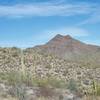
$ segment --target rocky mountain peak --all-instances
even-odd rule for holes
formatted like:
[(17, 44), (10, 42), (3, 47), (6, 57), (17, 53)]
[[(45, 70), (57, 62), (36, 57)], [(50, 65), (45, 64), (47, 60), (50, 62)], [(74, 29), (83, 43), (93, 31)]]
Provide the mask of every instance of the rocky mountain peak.
[(73, 38), (69, 35), (64, 35), (66, 36), (59, 34), (58, 34), (52, 39), (57, 39), (55, 38), (62, 39), (71, 39)]
[(63, 37), (67, 39), (71, 39), (73, 38), (69, 35), (65, 35), (67, 36), (65, 36)]
[(63, 43), (74, 40), (70, 35), (66, 35), (66, 36), (58, 34), (56, 36), (50, 40), (47, 44), (55, 44), (55, 43), (59, 44)]

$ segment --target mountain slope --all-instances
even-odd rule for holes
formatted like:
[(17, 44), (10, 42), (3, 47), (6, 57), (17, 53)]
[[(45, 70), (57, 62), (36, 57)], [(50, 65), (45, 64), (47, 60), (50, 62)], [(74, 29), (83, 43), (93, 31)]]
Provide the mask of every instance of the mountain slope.
[(98, 46), (93, 45), (89, 45), (75, 39), (68, 35), (67, 36), (63, 36), (59, 34), (57, 35), (52, 39), (44, 45), (34, 47), (34, 49), (40, 52), (54, 55), (61, 58), (69, 60), (82, 60), (87, 59), (89, 62), (90, 58), (92, 60), (96, 60), (96, 62), (99, 62), (100, 54), (100, 47)]

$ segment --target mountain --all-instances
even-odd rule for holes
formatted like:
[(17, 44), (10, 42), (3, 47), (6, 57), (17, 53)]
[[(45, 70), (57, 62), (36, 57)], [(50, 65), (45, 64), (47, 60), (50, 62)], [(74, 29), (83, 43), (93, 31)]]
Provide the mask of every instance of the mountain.
[(35, 50), (40, 52), (49, 54), (54, 55), (61, 58), (68, 60), (80, 61), (81, 59), (81, 61), (88, 60), (86, 61), (93, 60), (91, 61), (96, 60), (94, 61), (99, 62), (100, 60), (99, 61), (100, 57), (100, 46), (91, 45), (87, 44), (75, 39), (69, 35), (64, 36), (59, 34), (58, 33), (55, 37), (48, 42), (46, 44), (34, 47)]
[[(0, 48), (0, 82), (7, 84), (10, 84), (18, 82), (18, 84), (21, 83), (23, 83), (29, 86), (35, 85), (35, 86), (45, 85), (56, 88), (57, 87), (64, 87), (66, 90), (66, 84), (71, 83), (69, 82), (73, 79), (76, 83), (80, 89), (89, 91), (87, 89), (91, 90), (91, 87), (93, 87), (93, 82), (100, 84), (100, 48), (99, 46), (91, 45), (86, 44), (78, 40), (77, 40), (70, 36), (69, 35), (65, 36), (58, 34), (48, 42), (46, 44), (38, 46), (32, 48), (22, 49), (14, 47), (12, 48)], [(20, 78), (22, 82), (19, 81)], [(21, 77), (23, 76), (24, 74), (24, 77)], [(47, 83), (48, 81), (48, 85)]]

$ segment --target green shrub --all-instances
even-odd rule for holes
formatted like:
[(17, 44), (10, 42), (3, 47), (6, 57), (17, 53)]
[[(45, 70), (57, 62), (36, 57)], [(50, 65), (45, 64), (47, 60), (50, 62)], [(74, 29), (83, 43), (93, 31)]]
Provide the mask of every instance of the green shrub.
[(25, 73), (24, 75), (20, 72), (16, 72), (12, 71), (1, 75), (0, 77), (2, 80), (6, 80), (7, 82), (7, 84), (11, 85), (15, 85), (21, 83), (19, 84), (24, 84), (28, 86), (35, 86), (44, 87), (42, 86), (48, 87), (48, 86), (56, 88), (65, 88), (67, 86), (65, 81), (64, 80), (53, 78), (55, 77), (41, 78), (35, 77), (28, 73)]
[(35, 84), (36, 84), (41, 87), (45, 87), (43, 86), (48, 87), (50, 87), (48, 86), (55, 88), (65, 88), (66, 87), (66, 83), (62, 80), (59, 80), (55, 78), (49, 77), (50, 78), (38, 79), (40, 78), (36, 79), (33, 80)]
[(7, 74), (4, 73), (0, 73), (0, 81), (8, 80), (7, 79)]
[(22, 83), (22, 77), (20, 73), (18, 72), (11, 72), (7, 73), (7, 80), (9, 85), (16, 85), (18, 83)]
[(100, 96), (100, 84), (96, 86), (96, 93), (99, 97)]
[(69, 82), (67, 88), (68, 86), (68, 88), (71, 92), (75, 92), (79, 90), (78, 89), (77, 82), (73, 79), (72, 78)]
[(61, 80), (59, 80), (55, 78), (49, 78), (48, 81), (49, 79), (49, 83), (52, 87), (57, 88), (65, 88), (67, 85), (65, 81), (60, 79)]

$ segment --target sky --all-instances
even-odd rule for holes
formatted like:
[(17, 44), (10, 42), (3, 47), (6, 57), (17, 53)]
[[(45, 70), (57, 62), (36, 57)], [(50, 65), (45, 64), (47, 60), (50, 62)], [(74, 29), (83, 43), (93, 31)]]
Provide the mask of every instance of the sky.
[(32, 47), (36, 45), (44, 44), (52, 38), (57, 34), (66, 35), (71, 35), (72, 37), (89, 44), (100, 45), (100, 0), (0, 0), (0, 47), (12, 47), (14, 46), (22, 48)]

